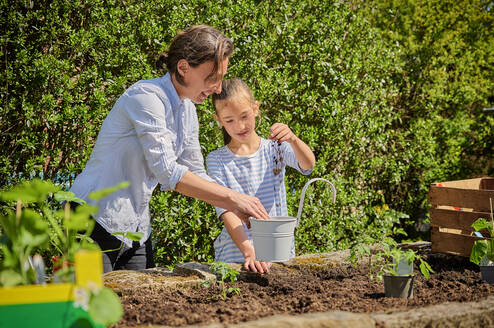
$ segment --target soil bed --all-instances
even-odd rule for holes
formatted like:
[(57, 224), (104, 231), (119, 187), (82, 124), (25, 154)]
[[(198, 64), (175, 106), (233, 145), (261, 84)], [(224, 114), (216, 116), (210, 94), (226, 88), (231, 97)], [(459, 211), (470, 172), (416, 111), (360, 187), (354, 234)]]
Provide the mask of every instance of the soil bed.
[(229, 295), (226, 301), (213, 298), (220, 293), (221, 289), (218, 285), (177, 289), (162, 288), (142, 289), (130, 293), (122, 292), (121, 298), (124, 308), (124, 316), (116, 327), (128, 327), (151, 324), (173, 326), (202, 325), (217, 323), (226, 325), (249, 321), (276, 314), (299, 314), (311, 312), (324, 312), (337, 310), (358, 313), (367, 313), (385, 311), (392, 309), (403, 310), (443, 303), (448, 301), (465, 302), (477, 301), (494, 293), (494, 286), (481, 281), (478, 267), (472, 264), (465, 258), (442, 255), (427, 258), (435, 272), (427, 281), (422, 275), (417, 275), (414, 284), (414, 298), (410, 300), (384, 297), (383, 283), (368, 279), (366, 268), (355, 268), (348, 266), (319, 270), (301, 270), (279, 266), (274, 267), (269, 274), (261, 275), (248, 275), (249, 278), (226, 286), (240, 288), (240, 294)]

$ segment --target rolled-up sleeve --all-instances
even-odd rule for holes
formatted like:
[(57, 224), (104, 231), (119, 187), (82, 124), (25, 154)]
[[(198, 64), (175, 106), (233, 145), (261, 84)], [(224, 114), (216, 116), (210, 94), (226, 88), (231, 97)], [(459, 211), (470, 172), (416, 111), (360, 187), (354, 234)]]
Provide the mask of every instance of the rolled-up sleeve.
[(176, 139), (176, 135), (167, 127), (165, 115), (165, 105), (156, 95), (149, 93), (137, 93), (127, 97), (125, 109), (129, 119), (133, 124), (143, 151), (146, 162), (149, 169), (157, 179), (161, 185), (162, 189), (175, 189), (176, 185), (182, 178), (188, 169), (187, 166), (178, 163), (176, 154), (173, 143)]
[(191, 172), (209, 181), (214, 181), (206, 172), (204, 165), (204, 158), (201, 151), (201, 147), (199, 141), (199, 124), (196, 113), (191, 111), (190, 120), (188, 123), (187, 134), (185, 137), (184, 149), (179, 157), (177, 162), (184, 165), (188, 167)]
[[(211, 154), (207, 156), (206, 161), (207, 171), (209, 176), (217, 183), (221, 185), (226, 187), (226, 186), (225, 180), (226, 178), (222, 172), (221, 168), (221, 164), (219, 158)], [(218, 219), (223, 213), (227, 212), (227, 210), (219, 207), (215, 207)]]

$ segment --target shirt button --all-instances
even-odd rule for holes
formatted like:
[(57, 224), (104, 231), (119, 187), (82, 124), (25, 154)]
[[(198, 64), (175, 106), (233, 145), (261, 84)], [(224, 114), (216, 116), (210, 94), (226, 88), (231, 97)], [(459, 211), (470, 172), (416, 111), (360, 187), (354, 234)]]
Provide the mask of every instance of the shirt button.
[(280, 203), (277, 203), (276, 206), (279, 207), (280, 207)]

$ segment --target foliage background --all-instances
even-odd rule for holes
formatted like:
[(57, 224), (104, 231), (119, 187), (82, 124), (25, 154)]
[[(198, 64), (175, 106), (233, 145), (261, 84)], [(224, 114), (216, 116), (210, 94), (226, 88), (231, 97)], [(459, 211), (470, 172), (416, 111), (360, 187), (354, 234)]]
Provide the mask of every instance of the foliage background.
[[(346, 248), (362, 240), (376, 240), (404, 229), (412, 238), (428, 236), (420, 232), (427, 222), (427, 192), (431, 182), (493, 175), (494, 116), (481, 110), (494, 104), (494, 32), (493, 2), (484, 0), (284, 1), (227, 1), (110, 0), (76, 1), (4, 1), (0, 2), (2, 15), (0, 96), (0, 186), (6, 187), (20, 180), (38, 176), (68, 185), (83, 168), (90, 154), (102, 122), (120, 94), (135, 81), (165, 74), (154, 69), (154, 62), (178, 31), (192, 25), (202, 23), (215, 26), (233, 40), (236, 48), (228, 75), (241, 77), (250, 85), (261, 104), (263, 119), (257, 130), (265, 137), (270, 124), (279, 121), (284, 122), (313, 149), (318, 160), (312, 177), (324, 177), (334, 182), (338, 192), (336, 205), (329, 204), (330, 194), (325, 185), (316, 185), (307, 192), (302, 222), (296, 234), (297, 253), (320, 252)], [(154, 240), (157, 263), (163, 265), (192, 260), (209, 261), (214, 258), (212, 244), (222, 226), (210, 205), (175, 194), (159, 192), (157, 188), (152, 200)], [(221, 134), (212, 119), (212, 107), (209, 100), (198, 107), (204, 155), (222, 145)], [(287, 177), (289, 212), (295, 216), (301, 189), (307, 179), (289, 170)]]

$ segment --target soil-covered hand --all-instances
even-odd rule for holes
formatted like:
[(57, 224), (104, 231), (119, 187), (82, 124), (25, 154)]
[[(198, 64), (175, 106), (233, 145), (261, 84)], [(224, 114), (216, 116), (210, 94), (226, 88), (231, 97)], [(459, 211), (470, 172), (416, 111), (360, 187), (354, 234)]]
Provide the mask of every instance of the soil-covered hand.
[(243, 267), (246, 271), (250, 271), (254, 272), (261, 273), (261, 274), (269, 272), (269, 270), (272, 264), (268, 262), (257, 261), (254, 254), (254, 256), (247, 256), (245, 257), (245, 261), (243, 265)]
[(290, 143), (296, 140), (297, 139), (296, 135), (292, 132), (288, 125), (287, 125), (283, 123), (275, 123), (271, 126), (270, 130), (271, 134), (270, 133), (269, 139), (274, 140), (278, 140), (280, 143), (286, 141)]

